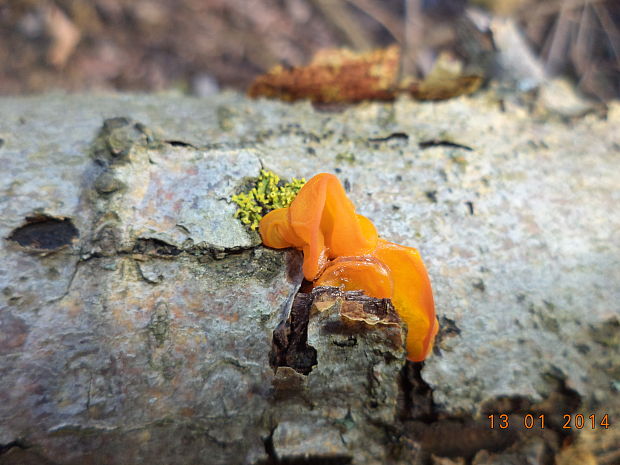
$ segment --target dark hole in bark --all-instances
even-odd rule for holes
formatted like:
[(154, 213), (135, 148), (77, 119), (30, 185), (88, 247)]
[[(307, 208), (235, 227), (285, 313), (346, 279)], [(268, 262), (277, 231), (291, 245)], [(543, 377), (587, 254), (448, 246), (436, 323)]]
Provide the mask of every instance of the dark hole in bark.
[(423, 366), (423, 362), (415, 362), (407, 361), (403, 367), (400, 380), (402, 389), (401, 420), (416, 420), (428, 423), (438, 420), (433, 399), (433, 395), (431, 387), (424, 381), (421, 375), (421, 370)]
[(426, 196), (431, 202), (436, 203), (437, 203), (437, 192), (436, 190), (432, 190), (430, 191), (426, 191), (425, 194)]
[(440, 329), (436, 337), (435, 342), (433, 349), (433, 353), (438, 356), (441, 356), (441, 351), (442, 343), (446, 340), (450, 338), (460, 336), (461, 332), (460, 328), (457, 326), (455, 321), (444, 316), (439, 318), (440, 324)]
[(70, 219), (62, 218), (56, 218), (44, 215), (40, 215), (26, 218), (27, 223), (13, 230), (8, 239), (13, 241), (24, 247), (40, 250), (50, 251), (59, 249), (70, 244), (79, 237), (79, 232)]
[(18, 439), (5, 444), (0, 444), (0, 455), (6, 453), (10, 450), (14, 448), (22, 449), (23, 450), (28, 449), (28, 445), (23, 441), (19, 439)]
[(260, 461), (255, 465), (273, 465), (277, 464), (277, 457), (275, 453), (275, 450), (273, 442), (273, 435), (275, 428), (270, 431), (269, 436), (263, 438), (263, 442), (266, 454), (267, 454), (268, 458), (266, 461)]
[(423, 141), (418, 144), (421, 149), (429, 148), (430, 147), (443, 146), (453, 148), (458, 148), (469, 151), (473, 151), (473, 148), (462, 144), (455, 143), (450, 141), (437, 139), (430, 139), (432, 140)]
[(485, 292), (486, 290), (486, 286), (483, 279), (477, 279), (472, 285), (473, 287), (481, 292)]
[(272, 347), (269, 355), (270, 365), (275, 371), (279, 367), (289, 367), (304, 375), (308, 375), (317, 363), (317, 352), (315, 348), (307, 344), (307, 337), (309, 316), (313, 298), (313, 295), (300, 292), (294, 298), (289, 318), (285, 321), (282, 321), (273, 332)]
[(333, 344), (340, 347), (353, 347), (357, 345), (357, 339), (355, 336), (351, 335), (346, 339), (341, 341), (333, 341)]
[(141, 238), (136, 241), (133, 251), (135, 253), (158, 256), (178, 256), (183, 251), (175, 246), (158, 239), (149, 238), (147, 239)]
[(474, 213), (474, 206), (473, 202), (469, 201), (466, 201), (465, 203), (468, 209), (470, 215), (473, 215)]
[(190, 143), (178, 140), (166, 140), (164, 142), (174, 147), (187, 147), (196, 148)]
[(392, 140), (408, 140), (409, 138), (408, 134), (407, 134), (403, 132), (396, 132), (384, 137), (373, 138), (369, 138), (368, 141), (372, 143), (376, 143), (385, 142)]

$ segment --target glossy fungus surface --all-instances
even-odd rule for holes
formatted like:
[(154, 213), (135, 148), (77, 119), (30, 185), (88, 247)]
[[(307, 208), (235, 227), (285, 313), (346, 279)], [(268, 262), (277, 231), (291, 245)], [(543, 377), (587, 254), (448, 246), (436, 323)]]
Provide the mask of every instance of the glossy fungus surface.
[(367, 295), (378, 298), (390, 298), (401, 319), (407, 324), (408, 330), (406, 345), (409, 360), (423, 361), (430, 351), (438, 329), (430, 281), (424, 264), (417, 249), (392, 243), (378, 237), (376, 229), (369, 219), (355, 212), (355, 208), (338, 179), (332, 174), (322, 173), (315, 176), (306, 183), (288, 208), (277, 209), (267, 214), (260, 223), (258, 228), (265, 246), (276, 248), (296, 247), (304, 252), (303, 270), (305, 278), (315, 286), (324, 285), (339, 287), (344, 290), (363, 290)]

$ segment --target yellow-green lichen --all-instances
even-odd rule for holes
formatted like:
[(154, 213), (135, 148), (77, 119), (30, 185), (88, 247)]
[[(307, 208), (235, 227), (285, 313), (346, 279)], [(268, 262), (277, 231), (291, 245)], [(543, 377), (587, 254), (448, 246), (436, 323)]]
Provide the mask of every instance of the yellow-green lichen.
[(270, 171), (261, 170), (260, 175), (257, 179), (253, 187), (247, 192), (234, 195), (231, 200), (239, 206), (235, 215), (243, 223), (247, 225), (253, 230), (257, 229), (261, 218), (270, 211), (275, 209), (288, 207), (306, 181), (304, 178), (300, 179), (294, 179), (289, 183), (283, 183), (276, 174)]

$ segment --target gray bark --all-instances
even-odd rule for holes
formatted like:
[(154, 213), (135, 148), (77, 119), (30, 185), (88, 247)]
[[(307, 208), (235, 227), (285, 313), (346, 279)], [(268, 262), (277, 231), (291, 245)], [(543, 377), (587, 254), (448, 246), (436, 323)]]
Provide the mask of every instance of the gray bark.
[[(593, 115), (567, 120), (552, 114), (538, 117), (510, 99), (502, 112), (495, 96), (491, 93), (439, 103), (364, 104), (336, 113), (316, 111), (308, 104), (250, 101), (233, 93), (202, 100), (171, 96), (51, 96), (0, 99), (0, 415), (0, 463), (218, 463), (227, 464), (290, 463), (459, 463), (463, 456), (478, 464), (542, 462), (558, 452), (565, 434), (576, 435), (576, 444), (599, 457), (612, 457), (619, 441), (617, 428), (562, 431), (563, 414), (608, 415), (612, 425), (620, 412), (619, 316), (620, 312), (620, 131), (620, 105), (612, 103), (606, 116)], [(229, 198), (263, 167), (286, 177), (309, 177), (323, 170), (339, 174), (359, 212), (371, 218), (384, 238), (420, 249), (431, 275), (441, 328), (434, 353), (423, 365), (406, 364), (398, 325), (345, 325), (338, 304), (325, 313), (311, 312), (306, 342), (316, 350), (317, 362), (307, 376), (287, 367), (270, 367), (273, 333), (286, 315), (300, 281), (298, 254), (267, 249), (233, 217), (235, 209)], [(488, 413), (510, 413), (514, 426), (504, 433), (488, 428)], [(526, 431), (521, 421), (526, 413), (546, 414), (548, 431)]]

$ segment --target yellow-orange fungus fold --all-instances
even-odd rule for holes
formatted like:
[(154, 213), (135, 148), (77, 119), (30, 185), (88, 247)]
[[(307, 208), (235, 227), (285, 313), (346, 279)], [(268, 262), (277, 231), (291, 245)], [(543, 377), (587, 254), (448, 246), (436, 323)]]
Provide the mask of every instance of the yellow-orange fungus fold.
[(391, 298), (393, 294), (393, 282), (389, 268), (383, 264), (376, 258), (369, 256), (361, 257), (343, 257), (333, 260), (315, 282), (315, 286), (330, 286), (339, 287), (346, 291), (355, 290), (363, 290), (369, 296), (377, 298)]
[(295, 233), (292, 228), (288, 219), (288, 208), (281, 208), (269, 212), (260, 222), (259, 231), (266, 246), (277, 248), (286, 248), (291, 247), (302, 248), (304, 243)]
[(303, 271), (305, 278), (316, 286), (335, 286), (347, 290), (362, 290), (369, 296), (379, 298), (390, 298), (401, 319), (407, 324), (408, 330), (406, 344), (408, 358), (413, 361), (422, 361), (430, 353), (438, 327), (430, 281), (422, 259), (416, 249), (392, 243), (378, 237), (376, 229), (369, 219), (356, 213), (354, 206), (337, 178), (333, 174), (322, 173), (315, 176), (304, 185), (288, 208), (277, 209), (266, 215), (259, 224), (259, 231), (265, 246), (277, 248), (295, 247), (302, 250), (304, 255)]
[(372, 254), (391, 269), (394, 285), (394, 293), (391, 300), (401, 319), (407, 323), (408, 327), (406, 346), (409, 359), (413, 361), (423, 361), (430, 351), (438, 328), (438, 324), (435, 316), (434, 303), (430, 281), (424, 264), (417, 249), (396, 244), (380, 239), (377, 248)]

